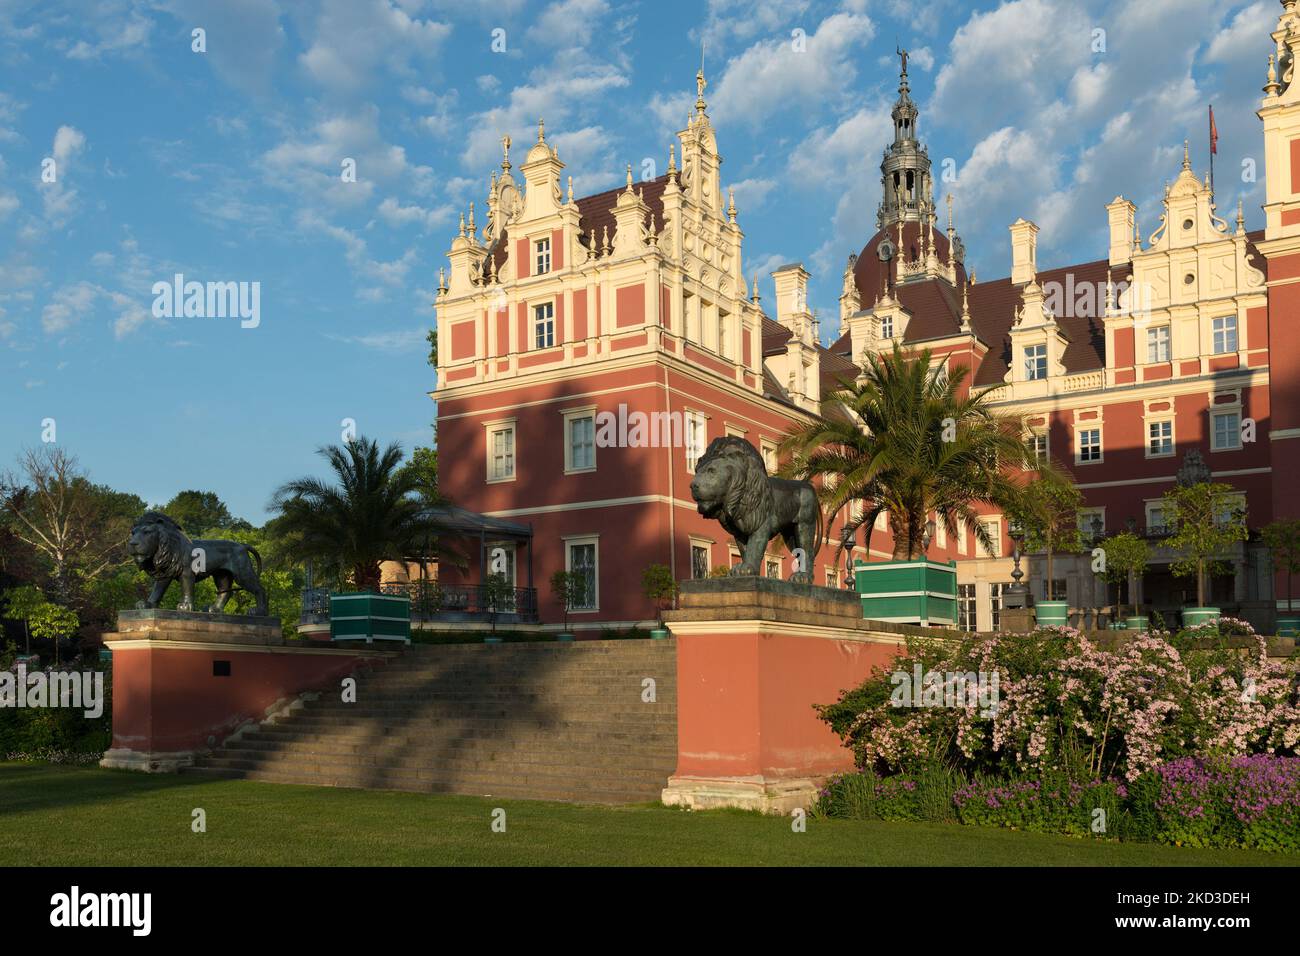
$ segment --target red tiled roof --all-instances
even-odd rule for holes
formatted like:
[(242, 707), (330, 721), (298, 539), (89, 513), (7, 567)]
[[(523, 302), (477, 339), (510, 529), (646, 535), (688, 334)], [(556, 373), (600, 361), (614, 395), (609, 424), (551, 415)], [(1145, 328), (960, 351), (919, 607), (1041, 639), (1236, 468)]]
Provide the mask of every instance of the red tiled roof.
[(761, 329), (763, 355), (783, 354), (787, 343), (793, 334), (790, 330), (764, 314)]
[[(590, 238), (594, 238), (598, 244), (603, 240), (603, 229), (608, 228), (609, 240), (612, 245), (616, 229), (616, 223), (613, 211), (619, 196), (627, 188), (623, 186), (576, 200), (580, 215), (580, 229), (589, 239), (584, 245), (590, 247)], [(663, 204), (662, 197), (668, 178), (666, 174), (655, 179), (634, 184), (633, 189), (649, 207), (654, 221), (656, 231), (662, 233), (664, 226)]]
[[(886, 230), (879, 230), (867, 243), (858, 255), (854, 268), (854, 276), (863, 308), (870, 308), (883, 292), (885, 271), (877, 251)], [(905, 222), (903, 226), (903, 245), (906, 259), (910, 261), (918, 257), (923, 238), (921, 223)], [(949, 252), (949, 244), (945, 232), (936, 228), (933, 232), (936, 252), (941, 262), (946, 264)], [(896, 246), (898, 242), (898, 232), (896, 226), (888, 230), (891, 244)], [(966, 272), (963, 265), (957, 264), (958, 283), (966, 281)], [(894, 252), (895, 259), (899, 254), (897, 247)]]

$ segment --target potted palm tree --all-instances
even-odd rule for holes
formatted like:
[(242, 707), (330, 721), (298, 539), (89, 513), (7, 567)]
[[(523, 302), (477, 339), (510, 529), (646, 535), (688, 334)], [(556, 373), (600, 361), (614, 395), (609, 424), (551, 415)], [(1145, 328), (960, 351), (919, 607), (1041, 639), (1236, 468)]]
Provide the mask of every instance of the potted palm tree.
[(660, 564), (653, 564), (645, 569), (642, 576), (643, 592), (655, 605), (657, 613), (657, 627), (650, 632), (653, 639), (665, 639), (671, 635), (663, 621), (663, 613), (676, 597), (678, 592), (678, 586), (667, 566)]
[(934, 373), (929, 349), (910, 357), (896, 344), (891, 354), (868, 353), (860, 378), (830, 393), (822, 403), (822, 416), (787, 432), (781, 450), (790, 456), (781, 473), (800, 478), (822, 478), (819, 496), (830, 519), (847, 509), (846, 533), (851, 537), (863, 524), (870, 526), (881, 513), (887, 513), (894, 539), (892, 560), (854, 567), (865, 617), (902, 622), (956, 625), (956, 562), (944, 564), (927, 559), (931, 514), (956, 538), (958, 525), (970, 525), (978, 542), (989, 548), (992, 536), (977, 520), (976, 503), (1005, 508), (1018, 493), (1009, 468), (1029, 462), (1019, 421), (996, 414), (990, 406), (993, 389), (966, 390), (967, 367), (955, 366), (947, 376)]
[(333, 471), (334, 484), (310, 476), (287, 482), (275, 492), (270, 508), (278, 513), (277, 525), (284, 537), (286, 554), (297, 560), (310, 562), (340, 587), (331, 596), (331, 639), (336, 640), (410, 640), (409, 597), (381, 593), (381, 561), (403, 560), (420, 551), (463, 564), (463, 559), (442, 547), (425, 510), (418, 471), (402, 467), (402, 450), (396, 442), (381, 450), (375, 441), (360, 437), (341, 446), (327, 446), (318, 450)]

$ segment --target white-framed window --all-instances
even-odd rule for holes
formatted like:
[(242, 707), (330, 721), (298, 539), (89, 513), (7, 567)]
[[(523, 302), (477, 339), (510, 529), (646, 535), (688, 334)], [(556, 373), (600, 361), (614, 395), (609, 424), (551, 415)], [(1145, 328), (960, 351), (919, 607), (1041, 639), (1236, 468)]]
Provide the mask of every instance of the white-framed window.
[(1004, 590), (1010, 587), (1009, 583), (996, 582), (990, 584), (990, 592), (991, 630), (998, 631), (1000, 627), (1000, 612), (1002, 608), (1002, 598)]
[(977, 626), (977, 611), (976, 590), (974, 584), (958, 584), (958, 629), (968, 631), (975, 631)]
[(711, 572), (711, 543), (691, 538), (690, 547), (690, 558), (691, 578), (696, 580), (708, 578)]
[(1240, 449), (1242, 445), (1241, 438), (1241, 418), (1239, 409), (1225, 411), (1211, 411), (1211, 449), (1215, 451)]
[(1088, 463), (1099, 462), (1103, 460), (1102, 451), (1102, 433), (1100, 427), (1092, 427), (1078, 429), (1078, 448), (1076, 458), (1076, 463)]
[(935, 525), (935, 543), (938, 548), (946, 548), (947, 544), (947, 527), (945, 522), (936, 516)]
[(892, 339), (894, 334), (893, 315), (886, 315), (881, 317), (880, 322), (880, 338)]
[(548, 237), (536, 241), (534, 244), (536, 269), (535, 274), (539, 275), (551, 272), (551, 239)]
[(1238, 339), (1237, 316), (1231, 315), (1212, 319), (1212, 348), (1214, 354), (1232, 353), (1238, 351)]
[(990, 537), (990, 544), (981, 547), (986, 557), (1002, 557), (1001, 530), (1001, 518), (989, 518), (981, 519), (980, 523)]
[(769, 475), (775, 475), (779, 467), (776, 444), (766, 440), (760, 440), (761, 454), (766, 468)]
[(837, 590), (840, 586), (840, 573), (838, 569), (834, 568), (827, 568), (825, 573), (826, 587)]
[[(1045, 429), (1041, 431), (1032, 431), (1028, 438), (1027, 443), (1033, 462), (1041, 466), (1049, 460), (1049, 438), (1048, 433)], [(1028, 465), (1025, 470), (1030, 470)]]
[(1170, 362), (1170, 326), (1159, 326), (1147, 329), (1147, 364)]
[(1164, 504), (1162, 500), (1145, 502), (1146, 525), (1148, 533), (1155, 535), (1166, 535), (1170, 530), (1167, 523)]
[(1214, 517), (1217, 524), (1225, 524), (1238, 512), (1244, 515), (1246, 511), (1246, 502), (1245, 495), (1241, 493), (1235, 493), (1222, 496), (1215, 504)]
[(1172, 420), (1148, 421), (1148, 432), (1147, 453), (1146, 457), (1151, 458), (1172, 456), (1175, 452)]
[(594, 471), (596, 467), (595, 422), (595, 409), (569, 412), (564, 415), (565, 431), (565, 472), (570, 473)]
[(957, 527), (958, 550), (960, 554), (964, 555), (968, 553), (968, 538), (967, 525), (965, 521), (959, 521)]
[(1079, 528), (1086, 540), (1105, 535), (1106, 529), (1105, 507), (1097, 507), (1095, 508), (1083, 508), (1079, 510), (1077, 516)]
[(719, 311), (718, 315), (717, 334), (717, 353), (725, 357), (728, 355), (728, 337), (727, 333), (730, 319), (730, 317), (726, 312)]
[(769, 578), (778, 579), (782, 578), (779, 558), (769, 556), (765, 558), (765, 576)]
[(541, 349), (553, 347), (555, 337), (554, 302), (549, 302), (535, 305), (533, 311), (534, 348)]
[(516, 476), (516, 439), (515, 420), (505, 421), (486, 424), (487, 464), (487, 482), (513, 481)]
[(1025, 372), (1025, 379), (1030, 380), (1039, 380), (1047, 378), (1047, 348), (1045, 344), (1024, 346)]
[(566, 570), (578, 576), (580, 583), (577, 596), (570, 607), (570, 611), (587, 612), (599, 610), (598, 537), (594, 536), (565, 538)]
[(686, 439), (685, 446), (686, 466), (688, 471), (693, 473), (707, 446), (707, 419), (698, 413), (687, 411), (685, 415)]

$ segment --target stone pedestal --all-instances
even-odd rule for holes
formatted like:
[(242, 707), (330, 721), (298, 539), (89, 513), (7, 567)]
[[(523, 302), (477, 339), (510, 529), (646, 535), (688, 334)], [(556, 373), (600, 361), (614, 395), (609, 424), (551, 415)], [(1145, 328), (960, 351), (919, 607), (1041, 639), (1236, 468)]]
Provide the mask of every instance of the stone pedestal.
[(100, 766), (168, 773), (192, 763), (195, 753), (210, 750), (240, 730), (261, 721), (292, 703), (302, 693), (333, 684), (354, 670), (363, 660), (392, 656), (384, 651), (335, 648), (304, 641), (285, 641), (278, 618), (148, 609), (119, 612), (117, 631), (102, 636), (112, 655), (113, 744)]
[(863, 621), (858, 594), (765, 578), (735, 577), (684, 582), (678, 608), (664, 617), (677, 642), (678, 764), (661, 797), (666, 804), (699, 808), (732, 807), (784, 813), (796, 807), (809, 808), (828, 775), (853, 769), (853, 755), (813, 710), (813, 705), (834, 703), (841, 691), (857, 685), (875, 669), (888, 667), (911, 633), (936, 638), (946, 633), (938, 629)]
[(1003, 608), (999, 614), (1000, 630), (1011, 633), (1032, 633), (1035, 627), (1034, 608)]

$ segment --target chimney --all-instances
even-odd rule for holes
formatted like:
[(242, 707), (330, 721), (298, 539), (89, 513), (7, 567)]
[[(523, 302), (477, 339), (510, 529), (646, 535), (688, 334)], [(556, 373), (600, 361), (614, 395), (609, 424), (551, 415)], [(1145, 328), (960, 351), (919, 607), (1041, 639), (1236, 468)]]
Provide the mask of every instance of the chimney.
[(1038, 227), (1032, 222), (1020, 218), (1009, 227), (1012, 241), (1012, 260), (1011, 283), (1018, 285), (1022, 285), (1032, 280), (1036, 275), (1036, 243)]
[(1109, 265), (1114, 266), (1131, 262), (1133, 257), (1133, 240), (1136, 217), (1136, 205), (1118, 195), (1107, 207), (1110, 239), (1109, 250)]

